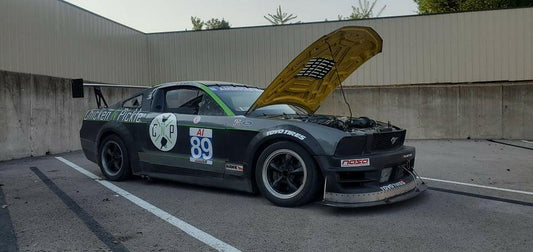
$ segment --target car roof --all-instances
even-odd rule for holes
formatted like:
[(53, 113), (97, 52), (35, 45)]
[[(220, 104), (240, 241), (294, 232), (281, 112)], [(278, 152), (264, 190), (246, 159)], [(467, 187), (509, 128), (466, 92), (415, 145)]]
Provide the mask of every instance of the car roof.
[(180, 81), (178, 82), (170, 82), (157, 85), (152, 88), (154, 89), (165, 88), (169, 87), (180, 86), (196, 86), (200, 85), (211, 86), (238, 86), (242, 87), (259, 88), (255, 86), (238, 83), (219, 81)]

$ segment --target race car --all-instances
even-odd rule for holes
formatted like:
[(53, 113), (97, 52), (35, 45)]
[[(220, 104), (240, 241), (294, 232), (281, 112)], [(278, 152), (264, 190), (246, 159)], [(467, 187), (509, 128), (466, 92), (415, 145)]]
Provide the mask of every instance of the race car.
[[(125, 100), (108, 107), (99, 91), (96, 97), (100, 108), (88, 111), (84, 118), (80, 132), (81, 146), (86, 157), (100, 166), (102, 174), (109, 180), (124, 180), (134, 175), (251, 192), (259, 192), (267, 199), (278, 206), (291, 207), (298, 206), (320, 198), (322, 204), (341, 207), (357, 207), (392, 203), (414, 197), (426, 189), (426, 185), (414, 171), (415, 148), (403, 145), (407, 130), (365, 117), (319, 115), (314, 113), (330, 93), (363, 63), (381, 51), (383, 41), (372, 28), (351, 26), (339, 29), (318, 39), (293, 60), (266, 89), (241, 84), (215, 81), (188, 81), (167, 83), (148, 88)], [(83, 92), (83, 80), (73, 80), (73, 93)]]

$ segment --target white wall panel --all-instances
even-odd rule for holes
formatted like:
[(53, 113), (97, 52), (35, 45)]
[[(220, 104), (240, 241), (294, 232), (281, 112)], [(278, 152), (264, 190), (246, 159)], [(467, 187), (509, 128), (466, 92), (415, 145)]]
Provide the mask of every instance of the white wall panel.
[[(382, 37), (384, 41), (383, 52), (366, 63), (345, 81), (347, 85), (383, 85), (392, 84), (470, 82), (505, 80), (533, 80), (533, 68), (532, 64), (533, 52), (533, 8), (503, 10), (436, 15), (373, 19), (367, 20), (306, 24), (275, 27), (256, 27), (216, 31), (184, 32), (148, 34), (149, 46), (151, 51), (150, 60), (157, 64), (151, 65), (151, 79), (152, 83), (180, 80), (206, 79), (252, 83), (265, 86), (302, 50), (321, 36), (343, 26), (356, 25), (373, 27)], [(179, 47), (183, 50), (171, 49)], [(183, 67), (184, 60), (187, 66)]]
[(61, 1), (51, 0), (0, 0), (0, 70), (48, 75), (68, 78), (79, 77), (95, 81), (138, 84), (152, 84), (180, 80), (215, 80), (241, 82), (265, 86), (300, 52), (319, 37), (343, 26), (356, 25), (373, 27), (384, 39), (383, 52), (371, 59), (346, 80), (345, 85), (378, 85), (424, 83), (446, 83), (509, 80), (533, 80), (533, 8), (435, 15), (371, 19), (365, 20), (242, 28), (226, 30), (211, 31), (144, 34), (88, 12)]
[(0, 0), (0, 69), (10, 71), (32, 73), (71, 78), (80, 77), (95, 81), (140, 84), (146, 83), (149, 79), (147, 64), (148, 55), (146, 35), (83, 10), (61, 1), (53, 0)]

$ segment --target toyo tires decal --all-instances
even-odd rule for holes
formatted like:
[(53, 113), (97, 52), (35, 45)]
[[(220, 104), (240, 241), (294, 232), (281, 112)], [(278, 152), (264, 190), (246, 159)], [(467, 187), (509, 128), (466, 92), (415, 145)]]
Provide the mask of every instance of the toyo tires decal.
[(175, 145), (177, 141), (177, 119), (175, 115), (171, 113), (165, 113), (159, 115), (153, 119), (151, 123), (149, 128), (149, 132), (151, 140), (155, 147), (162, 151), (170, 151)]

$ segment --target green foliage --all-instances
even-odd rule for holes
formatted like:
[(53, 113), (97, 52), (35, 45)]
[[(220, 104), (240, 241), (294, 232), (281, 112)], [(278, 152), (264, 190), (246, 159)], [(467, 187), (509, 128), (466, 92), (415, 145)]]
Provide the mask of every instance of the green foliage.
[(265, 20), (266, 19), (273, 25), (281, 25), (285, 24), (291, 20), (292, 20), (298, 17), (297, 16), (293, 14), (290, 14), (282, 12), (281, 6), (279, 6), (276, 12), (276, 14), (266, 14), (270, 17), (264, 16)]
[(195, 17), (191, 17), (191, 22), (194, 30), (199, 31), (197, 30), (202, 30), (202, 29), (205, 25), (205, 29), (209, 30), (212, 29), (229, 29), (230, 27), (230, 23), (225, 20), (224, 19), (220, 20), (217, 18), (213, 18), (205, 22), (200, 19), (201, 18)]
[(212, 18), (205, 23), (206, 29), (214, 29), (212, 30), (221, 29), (229, 29), (230, 27), (230, 26), (229, 22), (225, 21), (224, 19), (220, 20), (217, 18)]
[(196, 17), (192, 17), (191, 15), (191, 20), (193, 28), (193, 30), (199, 31), (197, 30), (202, 30), (202, 29), (204, 25), (204, 23), (200, 18)]
[(457, 12), (466, 11), (476, 11), (483, 10), (500, 9), (520, 7), (524, 7), (533, 6), (533, 0), (413, 0), (418, 6), (418, 10), (420, 14), (443, 13)]
[[(346, 18), (347, 20), (360, 19), (370, 18), (375, 17), (379, 17), (383, 11), (386, 7), (386, 5), (385, 5), (376, 13), (374, 12), (374, 8), (375, 8), (378, 1), (379, 0), (375, 0), (371, 3), (366, 0), (362, 0), (364, 1), (359, 0), (358, 2), (359, 6), (358, 7), (354, 6), (350, 6), (352, 7), (352, 13)], [(343, 19), (344, 18), (340, 15), (338, 16), (339, 20)]]

